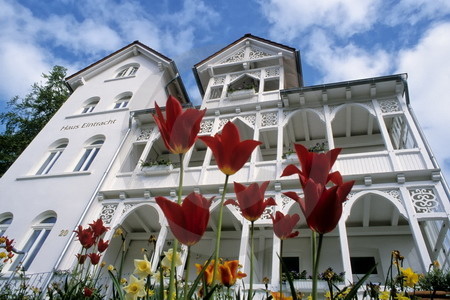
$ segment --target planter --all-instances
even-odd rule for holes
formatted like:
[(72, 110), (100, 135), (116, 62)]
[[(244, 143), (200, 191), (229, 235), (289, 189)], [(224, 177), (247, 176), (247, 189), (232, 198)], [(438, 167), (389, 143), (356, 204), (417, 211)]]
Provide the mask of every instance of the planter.
[(298, 162), (298, 157), (296, 153), (291, 153), (287, 155), (286, 154), (285, 161), (289, 163), (293, 163)]
[[(299, 279), (301, 280), (296, 279), (298, 280), (293, 280), (294, 288), (302, 292), (308, 291), (312, 291), (312, 280), (310, 279)], [(328, 286), (326, 281), (320, 280), (317, 283), (317, 287), (318, 291), (323, 291), (328, 289)]]
[(243, 89), (241, 90), (237, 90), (230, 92), (228, 92), (228, 97), (232, 99), (241, 99), (251, 97), (255, 95), (255, 90), (253, 89)]
[(173, 169), (173, 165), (171, 164), (169, 165), (162, 165), (146, 166), (141, 169), (143, 174), (148, 176), (152, 175), (156, 175), (169, 174)]
[(433, 291), (415, 291), (414, 294), (414, 296), (424, 300), (427, 299), (432, 299), (436, 300), (445, 299), (450, 299), (450, 291), (436, 291), (433, 295)]

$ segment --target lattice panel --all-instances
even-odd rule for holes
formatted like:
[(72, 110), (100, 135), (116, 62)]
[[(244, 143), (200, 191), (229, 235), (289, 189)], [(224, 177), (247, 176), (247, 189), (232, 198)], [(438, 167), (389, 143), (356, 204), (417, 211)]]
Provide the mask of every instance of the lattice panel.
[(387, 100), (379, 100), (378, 102), (382, 113), (386, 113), (395, 112), (401, 111), (400, 105), (398, 101), (395, 99), (391, 99)]
[(149, 139), (153, 131), (153, 128), (145, 128), (141, 129), (140, 133), (137, 137), (136, 140), (139, 141), (144, 141)]
[(252, 59), (256, 59), (265, 57), (272, 56), (272, 55), (263, 51), (262, 50), (251, 47), (249, 54), (249, 58)]
[(275, 112), (271, 112), (267, 113), (263, 113), (262, 115), (261, 122), (261, 127), (274, 126), (276, 126), (278, 123), (278, 114)]
[(410, 195), (414, 208), (417, 213), (424, 213), (441, 212), (443, 211), (441, 206), (440, 201), (433, 188), (419, 188), (417, 189), (409, 190)]
[(265, 72), (265, 78), (278, 77), (280, 76), (280, 68), (278, 67), (274, 68), (266, 69)]
[(200, 125), (200, 134), (207, 133), (208, 133), (212, 132), (214, 123), (214, 120), (204, 120)]
[(223, 85), (225, 82), (225, 78), (227, 77), (223, 76), (219, 76), (221, 77), (215, 77), (213, 83), (213, 85)]
[(229, 57), (220, 63), (223, 64), (227, 63), (238, 62), (244, 60), (245, 54), (245, 48), (243, 48), (233, 54)]
[(117, 204), (110, 204), (108, 205), (104, 205), (101, 212), (100, 217), (105, 224), (111, 224), (111, 222), (117, 208)]

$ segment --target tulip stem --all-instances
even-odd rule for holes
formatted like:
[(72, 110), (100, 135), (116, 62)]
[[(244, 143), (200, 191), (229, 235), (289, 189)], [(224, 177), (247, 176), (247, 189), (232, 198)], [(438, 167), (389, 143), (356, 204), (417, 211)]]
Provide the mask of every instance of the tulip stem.
[(317, 291), (318, 271), (320, 255), (322, 246), (323, 238), (323, 234), (319, 232), (319, 240), (317, 245), (316, 236), (316, 232), (312, 230), (312, 238), (313, 258), (313, 278), (312, 295), (312, 299), (314, 300), (318, 300), (317, 295), (318, 297)]
[(250, 285), (248, 297), (248, 300), (250, 300), (252, 299), (253, 289), (253, 270), (254, 268), (253, 264), (254, 262), (253, 258), (254, 250), (254, 243), (253, 239), (254, 235), (254, 221), (251, 221), (250, 241), (250, 245), (251, 249), (250, 254)]
[(190, 262), (190, 256), (191, 252), (190, 250), (191, 246), (188, 246), (187, 248), (186, 269), (185, 279), (184, 288), (184, 299), (187, 300), (188, 288), (189, 280)]
[(282, 270), (283, 262), (282, 264), (283, 256), (283, 239), (280, 239), (280, 257), (279, 274), (280, 277), (279, 280), (280, 288), (279, 286), (280, 297), (282, 297)]
[(223, 213), (223, 209), (224, 203), (227, 187), (229, 176), (230, 175), (226, 174), (225, 180), (223, 188), (221, 200), (219, 208), (219, 216), (217, 228), (216, 242), (215, 249), (215, 256), (213, 274), (212, 285), (214, 285), (216, 277), (216, 273), (218, 272), (219, 252), (221, 237), (221, 232)]
[[(178, 244), (178, 240), (174, 238), (172, 257), (170, 272), (169, 283), (169, 288), (168, 299), (170, 300), (174, 298), (175, 290), (175, 275), (176, 271), (175, 260), (177, 254)], [(183, 160), (183, 153), (179, 153), (180, 168), (179, 177), (178, 198), (177, 203), (181, 205), (182, 199), (183, 176), (184, 173)]]

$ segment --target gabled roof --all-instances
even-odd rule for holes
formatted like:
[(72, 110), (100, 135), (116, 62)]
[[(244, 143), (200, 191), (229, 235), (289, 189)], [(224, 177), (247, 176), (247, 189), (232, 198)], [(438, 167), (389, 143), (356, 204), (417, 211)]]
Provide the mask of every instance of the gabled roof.
[(171, 77), (175, 80), (184, 99), (179, 99), (183, 102), (190, 102), (189, 98), (184, 85), (180, 78), (178, 70), (174, 61), (166, 56), (138, 41), (135, 41), (95, 62), (75, 73), (65, 78), (65, 80), (70, 89), (74, 90), (82, 82), (86, 79), (123, 60), (127, 58), (141, 54), (163, 65), (170, 73)]
[(201, 65), (205, 62), (208, 61), (224, 52), (230, 48), (249, 38), (258, 41), (278, 47), (282, 48), (288, 51), (296, 52), (296, 49), (282, 44), (278, 43), (262, 38), (253, 35), (249, 33), (247, 33), (242, 37), (216, 52), (198, 63), (193, 66), (196, 68)]
[(213, 76), (218, 74), (214, 72), (221, 68), (222, 71), (230, 66), (235, 66), (240, 60), (244, 59), (244, 47), (250, 43), (250, 47), (254, 47), (255, 53), (268, 59), (278, 59), (282, 57), (284, 59), (285, 73), (285, 77), (290, 86), (303, 86), (303, 81), (300, 56), (298, 51), (294, 48), (259, 37), (253, 35), (249, 33), (209, 56), (205, 59), (194, 65), (193, 70), (194, 76), (201, 94), (203, 97), (209, 80)]

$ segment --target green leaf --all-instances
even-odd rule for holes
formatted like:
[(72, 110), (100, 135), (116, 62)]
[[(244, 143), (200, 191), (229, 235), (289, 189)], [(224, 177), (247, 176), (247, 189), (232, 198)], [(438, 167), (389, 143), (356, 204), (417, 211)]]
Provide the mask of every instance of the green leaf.
[(360, 286), (363, 284), (372, 273), (375, 269), (377, 265), (375, 264), (358, 282), (354, 285), (344, 299), (344, 300), (348, 300), (353, 299), (356, 295)]

